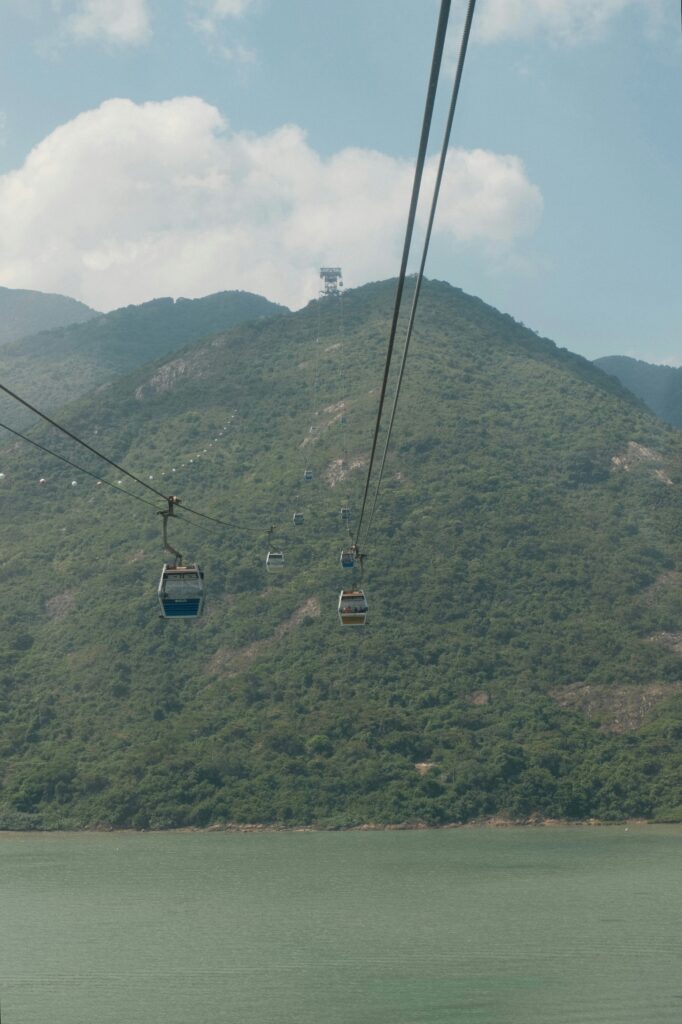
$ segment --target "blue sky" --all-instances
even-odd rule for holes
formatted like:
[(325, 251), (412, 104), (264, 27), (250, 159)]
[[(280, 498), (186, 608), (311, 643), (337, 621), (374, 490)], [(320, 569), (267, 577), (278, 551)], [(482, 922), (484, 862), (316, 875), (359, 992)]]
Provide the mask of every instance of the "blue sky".
[[(247, 288), (297, 308), (315, 294), (320, 263), (340, 263), (348, 286), (396, 274), (438, 7), (436, 0), (346, 0), (332, 5), (303, 0), (0, 0), (0, 285), (66, 293), (104, 310), (162, 295), (200, 295), (225, 288)], [(590, 357), (618, 353), (672, 364), (682, 364), (682, 113), (682, 45), (679, 5), (669, 0), (479, 0), (428, 274), (469, 290), (559, 343)], [(465, 0), (454, 0), (448, 63), (454, 60)], [(431, 152), (438, 150), (450, 79), (445, 85)]]

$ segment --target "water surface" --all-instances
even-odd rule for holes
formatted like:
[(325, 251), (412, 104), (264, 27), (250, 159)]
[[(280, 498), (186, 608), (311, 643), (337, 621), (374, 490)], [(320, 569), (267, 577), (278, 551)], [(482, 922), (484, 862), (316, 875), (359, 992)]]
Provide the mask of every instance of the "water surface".
[(681, 887), (682, 826), (611, 828), (464, 829), (426, 832), (0, 835), (0, 986), (4, 1024), (334, 1024), (677, 1024), (682, 1020)]

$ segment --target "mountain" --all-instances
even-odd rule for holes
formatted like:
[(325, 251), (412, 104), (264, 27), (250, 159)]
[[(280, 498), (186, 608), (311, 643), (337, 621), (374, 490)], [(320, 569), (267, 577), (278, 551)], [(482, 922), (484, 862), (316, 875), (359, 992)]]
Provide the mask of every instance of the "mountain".
[(682, 367), (674, 367), (650, 364), (644, 361), (622, 356), (610, 356), (594, 360), (595, 365), (616, 378), (627, 388), (641, 399), (658, 417), (675, 426), (682, 427)]
[[(47, 410), (53, 409), (126, 372), (141, 364), (172, 352), (192, 342), (250, 319), (288, 312), (286, 308), (270, 302), (263, 297), (240, 291), (228, 291), (193, 300), (161, 298), (136, 306), (129, 306), (81, 323), (43, 332), (0, 349), (0, 380), (23, 397)], [(33, 417), (2, 398), (0, 402), (0, 415), (10, 417), (14, 426), (29, 423)]]
[(100, 314), (81, 302), (61, 295), (44, 293), (37, 291), (0, 287), (0, 345), (15, 341), (25, 336), (90, 320)]
[[(154, 593), (162, 563), (160, 500), (127, 478), (123, 485), (152, 505), (128, 498), (17, 440), (0, 453), (4, 593), (0, 614), (0, 828), (204, 826), (231, 821), (342, 826), (366, 822), (463, 822), (489, 816), (681, 820), (682, 726), (682, 567), (679, 546), (679, 490), (682, 485), (682, 436), (656, 418), (611, 376), (444, 282), (425, 283), (377, 511), (361, 542), (367, 557), (362, 580), (339, 566), (340, 548), (349, 541), (339, 510), (349, 506), (357, 524), (395, 290), (391, 280), (316, 301), (297, 313), (251, 321), (143, 367), (59, 411), (63, 423), (153, 486), (181, 497), (185, 509), (170, 525), (170, 542), (206, 570), (206, 615), (196, 622), (160, 621)], [(336, 612), (339, 590), (353, 580), (365, 590), (370, 609), (365, 629), (342, 629)], [(114, 483), (121, 475), (45, 427), (31, 436)], [(264, 565), (268, 545), (283, 545), (285, 571), (268, 575)], [(305, 524), (293, 527), (293, 512), (304, 512)], [(227, 524), (193, 516), (188, 506)]]

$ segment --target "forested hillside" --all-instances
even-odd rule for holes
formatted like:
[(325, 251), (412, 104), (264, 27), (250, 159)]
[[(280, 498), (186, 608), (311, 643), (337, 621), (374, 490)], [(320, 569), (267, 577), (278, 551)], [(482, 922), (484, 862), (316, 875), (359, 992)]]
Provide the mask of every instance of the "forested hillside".
[(79, 301), (60, 295), (28, 290), (0, 287), (0, 346), (36, 333), (86, 321), (99, 315), (98, 313)]
[[(131, 374), (59, 412), (63, 422), (160, 489), (229, 524), (228, 528), (191, 516), (170, 525), (174, 545), (206, 569), (207, 615), (197, 622), (160, 621), (154, 593), (162, 561), (160, 516), (18, 441), (1, 452), (5, 599), (0, 614), (3, 651), (0, 678), (0, 823), (4, 828), (100, 825), (154, 827), (259, 821), (334, 827), (361, 822), (464, 821), (489, 815), (682, 819), (682, 572), (679, 543), (682, 438), (594, 365), (539, 338), (503, 314), (441, 282), (425, 285), (379, 505), (366, 546), (367, 627), (343, 630), (335, 613), (339, 590), (352, 576), (339, 567), (343, 505), (358, 512), (396, 283), (386, 281), (313, 303), (299, 313), (246, 323)], [(115, 482), (118, 475), (44, 428), (31, 435)], [(270, 524), (287, 557), (284, 573), (267, 576), (264, 564)], [(304, 511), (305, 524), (292, 526), (293, 511)]]
[(595, 360), (595, 364), (608, 373), (616, 377), (623, 385), (640, 398), (660, 418), (678, 427), (682, 427), (682, 368), (663, 365), (650, 364), (644, 361), (622, 356), (610, 356)]
[[(195, 300), (162, 298), (137, 306), (124, 307), (85, 323), (78, 323), (25, 338), (0, 350), (0, 380), (27, 399), (49, 410), (86, 393), (94, 387), (104, 384), (144, 363), (166, 355), (192, 342), (251, 319), (287, 312), (286, 308), (270, 302), (261, 296), (239, 291), (217, 293)], [(0, 413), (11, 417), (12, 426), (28, 422), (25, 413), (2, 398), (0, 402)]]

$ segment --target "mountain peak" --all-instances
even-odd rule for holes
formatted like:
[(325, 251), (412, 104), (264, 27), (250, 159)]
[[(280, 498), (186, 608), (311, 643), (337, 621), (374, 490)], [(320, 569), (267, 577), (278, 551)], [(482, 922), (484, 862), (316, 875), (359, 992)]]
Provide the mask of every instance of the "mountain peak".
[(81, 302), (62, 295), (22, 289), (13, 289), (0, 286), (0, 345), (19, 340), (23, 337), (43, 331), (83, 322), (98, 316), (97, 312)]

